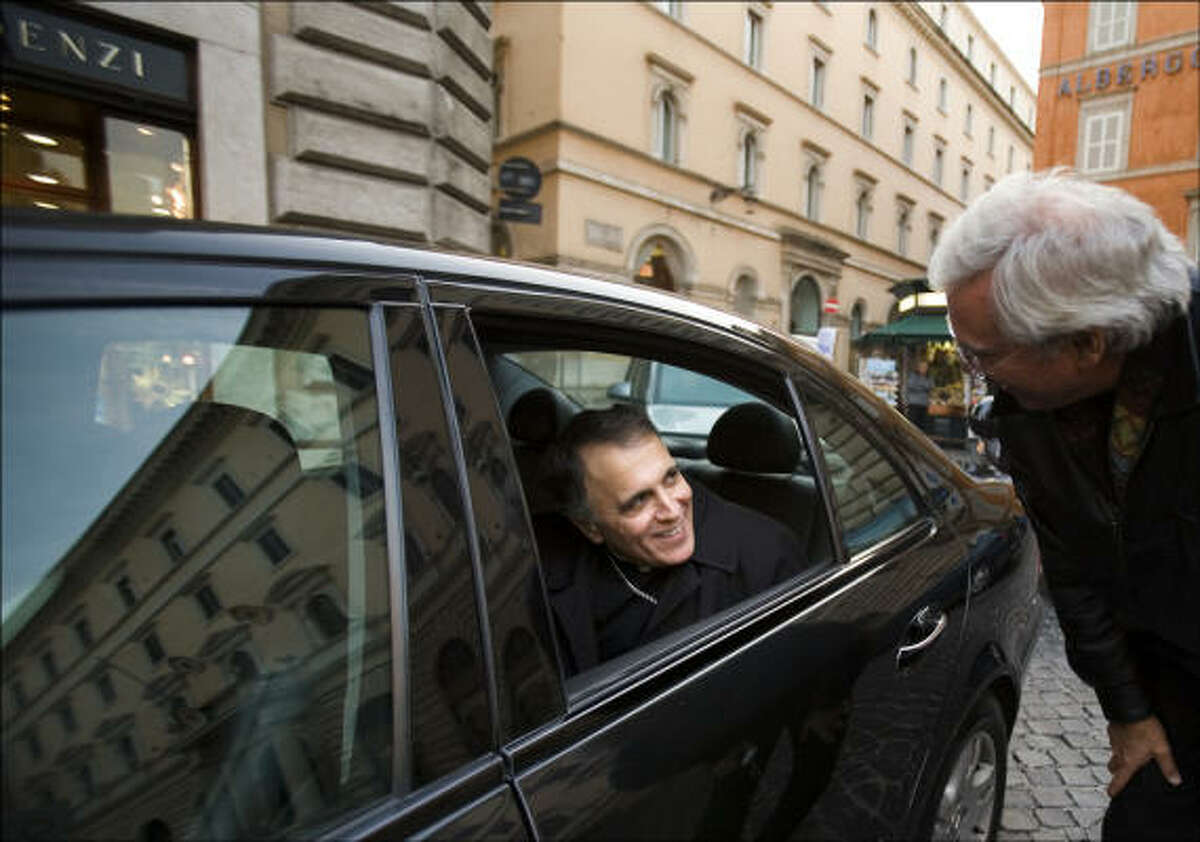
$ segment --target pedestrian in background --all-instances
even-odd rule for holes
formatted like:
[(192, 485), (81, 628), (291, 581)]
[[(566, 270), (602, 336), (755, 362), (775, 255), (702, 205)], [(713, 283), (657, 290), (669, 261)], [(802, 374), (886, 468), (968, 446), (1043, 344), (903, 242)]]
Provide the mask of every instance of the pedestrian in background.
[(904, 393), (907, 416), (922, 432), (928, 432), (928, 412), (933, 382), (929, 375), (929, 363), (922, 358), (907, 374)]
[(987, 376), (998, 391), (987, 417), (976, 419), (976, 433), (999, 440), (1001, 467), (1010, 474), (1038, 535), (1046, 581), (1061, 625), (1070, 666), (1094, 689), (1109, 724), (1111, 799), (1103, 824), (1104, 839), (1200, 839), (1200, 439), (1200, 278), (1179, 244), (1145, 204), (1126, 193), (1058, 171), (1008, 176), (973, 202), (944, 235), (929, 265), (930, 284), (947, 292), (949, 321), (964, 363)]

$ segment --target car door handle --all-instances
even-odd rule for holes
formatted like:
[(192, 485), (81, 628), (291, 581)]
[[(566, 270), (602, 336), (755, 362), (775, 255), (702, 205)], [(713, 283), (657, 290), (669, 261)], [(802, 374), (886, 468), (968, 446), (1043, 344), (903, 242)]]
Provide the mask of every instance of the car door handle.
[(897, 653), (897, 661), (898, 665), (932, 645), (945, 629), (948, 623), (948, 618), (946, 613), (931, 606), (927, 606), (919, 611), (910, 623), (905, 636), (905, 640), (914, 640), (910, 643), (905, 643), (900, 646)]

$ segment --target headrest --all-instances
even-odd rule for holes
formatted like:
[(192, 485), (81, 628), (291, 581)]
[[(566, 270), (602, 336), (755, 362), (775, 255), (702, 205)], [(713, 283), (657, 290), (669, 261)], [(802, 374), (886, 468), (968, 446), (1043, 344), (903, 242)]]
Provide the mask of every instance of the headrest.
[(761, 473), (792, 473), (798, 465), (801, 450), (795, 422), (787, 415), (763, 403), (749, 402), (730, 407), (718, 418), (709, 435), (707, 443), (707, 458), (717, 466), (743, 471)]
[(508, 428), (510, 436), (514, 439), (525, 443), (537, 445), (548, 445), (554, 440), (561, 428), (560, 419), (561, 409), (554, 393), (547, 388), (535, 388), (526, 392), (517, 399), (509, 410), (508, 419)]

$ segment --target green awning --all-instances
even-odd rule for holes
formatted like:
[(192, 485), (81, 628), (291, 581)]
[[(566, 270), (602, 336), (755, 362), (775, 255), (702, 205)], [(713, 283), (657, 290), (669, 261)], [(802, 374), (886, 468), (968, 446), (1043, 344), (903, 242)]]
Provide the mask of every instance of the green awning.
[(918, 313), (904, 317), (861, 336), (856, 343), (860, 345), (915, 344), (930, 341), (946, 341), (952, 338), (948, 328), (945, 313)]

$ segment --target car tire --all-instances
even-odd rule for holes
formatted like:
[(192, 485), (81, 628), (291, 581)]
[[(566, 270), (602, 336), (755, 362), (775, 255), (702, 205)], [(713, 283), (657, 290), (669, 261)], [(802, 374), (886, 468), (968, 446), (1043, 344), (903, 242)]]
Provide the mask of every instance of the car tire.
[(937, 774), (931, 793), (928, 813), (922, 826), (925, 831), (921, 836), (935, 840), (995, 840), (998, 832), (1005, 791), (1008, 735), (1004, 714), (995, 696), (985, 695), (967, 717)]

